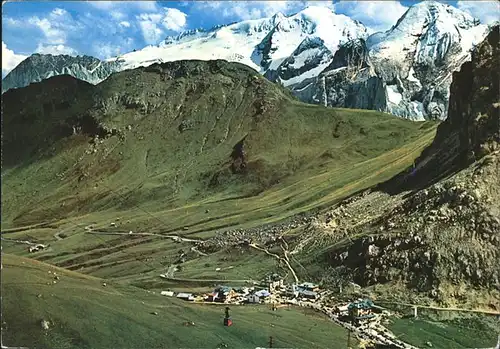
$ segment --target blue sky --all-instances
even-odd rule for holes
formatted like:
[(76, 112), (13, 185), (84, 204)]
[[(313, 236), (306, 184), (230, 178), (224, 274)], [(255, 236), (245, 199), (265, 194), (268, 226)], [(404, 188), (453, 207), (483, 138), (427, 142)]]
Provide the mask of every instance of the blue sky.
[[(278, 12), (291, 14), (311, 5), (329, 7), (337, 13), (344, 14), (360, 21), (374, 30), (384, 30), (395, 24), (397, 20), (414, 1), (293, 1), (186, 1), (176, 2), (152, 1), (2, 1), (2, 77), (27, 56), (35, 52), (44, 53), (80, 55), (85, 54), (104, 59), (160, 42), (167, 36), (195, 28), (209, 28), (215, 25), (250, 19), (268, 17)], [(451, 5), (467, 11), (487, 23), (499, 19), (500, 13), (498, 2), (486, 1), (447, 1)]]

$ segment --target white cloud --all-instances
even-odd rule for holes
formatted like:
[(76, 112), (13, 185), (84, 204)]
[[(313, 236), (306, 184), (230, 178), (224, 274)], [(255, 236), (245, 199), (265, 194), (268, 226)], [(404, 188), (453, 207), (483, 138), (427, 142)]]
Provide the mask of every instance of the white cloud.
[(380, 31), (386, 30), (396, 23), (399, 18), (405, 13), (408, 8), (404, 6), (398, 1), (391, 1), (340, 1), (335, 3), (334, 8), (337, 13), (343, 13), (352, 18), (361, 22), (366, 26), (372, 28), (373, 30)]
[(66, 46), (62, 44), (54, 45), (45, 45), (41, 43), (40, 43), (35, 51), (35, 52), (43, 54), (62, 55), (68, 55), (75, 56), (79, 53), (76, 50), (70, 47)]
[(53, 24), (49, 19), (45, 18), (40, 18), (35, 16), (28, 19), (28, 23), (37, 27), (42, 31), (45, 37), (49, 41), (54, 44), (63, 44), (66, 40), (66, 35), (65, 31), (61, 29), (56, 25)]
[(162, 16), (158, 14), (141, 14), (138, 18), (138, 22), (142, 32), (145, 42), (149, 44), (155, 44), (159, 42), (164, 35), (163, 29), (159, 28), (159, 24), (162, 19)]
[(94, 7), (101, 10), (108, 10), (116, 8), (124, 9), (122, 8), (134, 9), (142, 11), (151, 12), (158, 10), (158, 7), (156, 1), (122, 1), (116, 0), (114, 1), (88, 1), (89, 4)]
[(207, 1), (195, 2), (193, 8), (201, 12), (211, 11), (217, 15), (234, 20), (246, 20), (270, 17), (279, 12), (286, 14), (297, 12), (309, 6), (329, 7), (327, 8), (333, 9), (334, 6), (332, 1), (294, 1), (289, 1)]
[(144, 40), (149, 44), (156, 44), (165, 37), (165, 33), (160, 26), (162, 25), (166, 30), (180, 31), (184, 28), (187, 22), (186, 19), (187, 15), (178, 9), (170, 8), (164, 8), (162, 13), (143, 13), (137, 16), (138, 23), (143, 35)]
[(59, 8), (54, 8), (46, 18), (40, 18), (37, 16), (30, 17), (27, 22), (27, 23), (36, 27), (42, 31), (48, 44), (52, 45), (65, 44), (67, 40), (68, 35), (78, 31), (84, 29), (81, 24), (74, 20), (72, 16), (66, 10)]
[(118, 24), (123, 27), (124, 27), (128, 28), (132, 25), (127, 21), (123, 21)]
[(6, 76), (6, 75), (20, 63), (25, 59), (27, 58), (27, 56), (18, 54), (15, 54), (13, 50), (8, 49), (6, 44), (2, 41), (2, 77)]
[(496, 1), (457, 1), (457, 8), (467, 12), (476, 18), (480, 19), (482, 23), (489, 24), (500, 20), (500, 2)]
[(167, 29), (169, 30), (180, 31), (185, 27), (187, 21), (186, 19), (187, 15), (181, 11), (177, 9), (173, 8), (166, 8), (165, 11), (165, 16), (163, 19), (163, 26)]
[(122, 12), (118, 11), (112, 11), (111, 10), (110, 15), (114, 20), (118, 21), (123, 20), (127, 18), (127, 15)]
[(3, 18), (2, 21), (3, 23), (1, 24), (5, 24), (9, 26), (16, 27), (21, 26), (23, 23), (24, 22), (13, 18), (7, 17), (8, 18)]

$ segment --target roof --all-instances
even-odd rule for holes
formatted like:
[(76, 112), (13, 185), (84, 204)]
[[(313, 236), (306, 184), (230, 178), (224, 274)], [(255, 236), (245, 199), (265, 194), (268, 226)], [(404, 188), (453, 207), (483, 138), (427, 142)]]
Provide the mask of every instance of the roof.
[(349, 304), (348, 308), (350, 309), (355, 308), (362, 309), (366, 309), (370, 308), (374, 305), (372, 301), (368, 299), (367, 299), (360, 301), (356, 301), (350, 304)]
[(303, 295), (316, 296), (317, 294), (316, 292), (307, 290), (302, 290), (298, 292)]
[(188, 298), (194, 296), (190, 293), (178, 293), (177, 296), (179, 298)]
[(256, 295), (260, 297), (263, 297), (271, 295), (270, 294), (270, 292), (266, 290), (262, 290), (255, 292), (255, 296)]
[(313, 288), (318, 287), (318, 285), (310, 282), (305, 282), (300, 285), (298, 285), (304, 287), (309, 288)]

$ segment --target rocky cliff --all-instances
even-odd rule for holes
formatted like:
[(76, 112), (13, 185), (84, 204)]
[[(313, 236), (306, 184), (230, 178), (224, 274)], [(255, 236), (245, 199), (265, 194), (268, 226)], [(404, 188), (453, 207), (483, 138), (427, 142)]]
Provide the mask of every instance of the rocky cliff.
[(472, 61), (463, 64), (460, 71), (453, 74), (448, 118), (439, 127), (434, 141), (408, 170), (374, 189), (349, 198), (320, 217), (305, 230), (305, 250), (314, 245), (323, 244), (332, 247), (315, 259), (312, 263), (327, 263), (335, 269), (348, 267), (352, 281), (367, 287), (375, 285), (392, 285), (392, 296), (397, 296), (398, 284), (442, 304), (470, 303), (469, 305), (500, 309), (500, 181), (500, 90), (500, 40), (499, 26), (495, 26), (473, 53)]
[[(470, 60), (470, 50), (486, 36), (488, 28), (467, 14), (449, 5), (432, 1), (425, 1), (412, 6), (408, 10), (391, 29), (383, 33), (376, 33), (368, 37), (366, 41), (355, 40), (346, 44), (337, 51), (332, 63), (314, 79), (305, 80), (290, 86), (294, 94), (303, 100), (328, 106), (370, 109), (384, 111), (413, 120), (432, 119), (445, 119), (447, 114), (450, 84), (452, 79), (452, 72), (458, 70), (464, 62)], [(355, 56), (357, 52), (365, 63), (360, 65), (353, 62), (351, 57)], [(354, 98), (343, 98), (348, 95), (354, 95)]]

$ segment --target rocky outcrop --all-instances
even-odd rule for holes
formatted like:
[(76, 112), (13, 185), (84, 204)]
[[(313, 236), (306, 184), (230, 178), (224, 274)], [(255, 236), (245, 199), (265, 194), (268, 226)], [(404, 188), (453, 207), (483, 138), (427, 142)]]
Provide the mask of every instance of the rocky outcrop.
[[(334, 270), (347, 268), (352, 281), (367, 287), (379, 284), (404, 285), (409, 289), (442, 303), (470, 302), (499, 309), (497, 304), (479, 304), (492, 296), (497, 298), (500, 293), (500, 198), (500, 150), (499, 146), (500, 126), (499, 92), (500, 76), (500, 27), (496, 25), (472, 54), (472, 61), (464, 64), (459, 72), (453, 74), (448, 118), (439, 127), (434, 141), (408, 170), (370, 191), (366, 191), (343, 201), (311, 223), (301, 239), (306, 242), (304, 249), (309, 251), (317, 246), (332, 246), (313, 263), (327, 263)], [(488, 295), (480, 300), (477, 294)]]
[(485, 40), (477, 46), (472, 55), (472, 61), (464, 63), (460, 71), (454, 73), (449, 106), (449, 116), (438, 128), (436, 136), (433, 142), (415, 162), (415, 166), (409, 169), (380, 186), (383, 190), (393, 193), (412, 188), (422, 188), (460, 170), (488, 154), (498, 152), (500, 148), (500, 70), (499, 25), (493, 27)]
[(277, 81), (286, 86), (291, 85), (297, 79), (301, 80), (308, 76), (315, 76), (328, 65), (332, 58), (332, 53), (325, 45), (324, 41), (318, 37), (306, 37), (293, 53), (280, 64), (276, 70), (267, 70), (264, 76), (272, 81)]
[(327, 106), (341, 106), (360, 109), (385, 110), (387, 106), (384, 81), (378, 77), (372, 68), (365, 42), (363, 39), (357, 39), (349, 42), (339, 48), (328, 67), (316, 78), (306, 80), (291, 87), (292, 91), (299, 99), (312, 101)]

